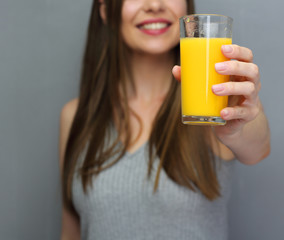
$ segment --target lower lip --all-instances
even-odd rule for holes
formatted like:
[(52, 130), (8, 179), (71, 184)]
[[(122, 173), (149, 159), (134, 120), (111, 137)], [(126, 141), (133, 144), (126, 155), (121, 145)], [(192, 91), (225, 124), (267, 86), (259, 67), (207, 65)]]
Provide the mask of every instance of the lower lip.
[(154, 36), (160, 35), (168, 31), (170, 26), (167, 27), (162, 29), (154, 29), (156, 30), (150, 29), (143, 29), (139, 28), (139, 30), (146, 34)]

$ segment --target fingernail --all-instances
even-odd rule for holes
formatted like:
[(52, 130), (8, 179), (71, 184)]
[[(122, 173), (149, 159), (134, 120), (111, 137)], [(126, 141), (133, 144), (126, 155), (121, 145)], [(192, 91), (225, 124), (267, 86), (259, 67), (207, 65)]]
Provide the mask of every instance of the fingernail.
[(212, 86), (212, 90), (215, 92), (219, 92), (224, 90), (225, 89), (223, 85), (217, 84), (219, 85), (214, 85)]
[(219, 71), (226, 70), (227, 66), (225, 63), (216, 63), (215, 65), (215, 69)]
[(223, 52), (229, 53), (233, 52), (233, 50), (232, 46), (228, 45), (223, 45), (222, 48)]
[(229, 113), (228, 110), (222, 110), (222, 115), (224, 116), (228, 116)]

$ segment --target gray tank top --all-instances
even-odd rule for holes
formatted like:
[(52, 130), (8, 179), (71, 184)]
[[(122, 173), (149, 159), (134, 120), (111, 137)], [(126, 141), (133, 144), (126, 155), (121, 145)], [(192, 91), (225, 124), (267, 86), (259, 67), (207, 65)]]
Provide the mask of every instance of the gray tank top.
[[(231, 174), (234, 161), (227, 162), (220, 159), (216, 161), (220, 163), (217, 172), (221, 188), (221, 197), (212, 202), (208, 200), (199, 192), (194, 192), (184, 187), (177, 184), (170, 179), (162, 169), (158, 191), (153, 195), (154, 180), (156, 171), (154, 169), (151, 180), (147, 180), (148, 154), (148, 143), (146, 143), (133, 154), (127, 153), (118, 163), (102, 172), (93, 182), (94, 188), (90, 189), (86, 196), (83, 191), (81, 181), (77, 174), (74, 176), (72, 188), (73, 200), (74, 206), (80, 217), (81, 235), (81, 240), (171, 240), (175, 239), (184, 240), (226, 240), (228, 236), (227, 203), (230, 195), (231, 183)], [(83, 152), (78, 162), (82, 162), (84, 154)], [(156, 161), (156, 169), (158, 161)]]

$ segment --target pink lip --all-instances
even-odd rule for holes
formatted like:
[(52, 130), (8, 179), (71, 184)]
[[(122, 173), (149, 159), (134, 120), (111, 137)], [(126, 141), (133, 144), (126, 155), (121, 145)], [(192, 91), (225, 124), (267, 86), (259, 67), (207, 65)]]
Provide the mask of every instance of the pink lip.
[[(142, 22), (137, 25), (137, 26), (139, 29), (141, 31), (146, 34), (155, 36), (160, 35), (168, 31), (169, 28), (172, 23), (169, 21), (165, 19), (159, 18), (155, 18), (157, 19), (149, 19)], [(168, 26), (162, 29), (143, 29), (140, 27), (146, 24), (150, 24), (151, 23), (164, 23), (168, 24)]]
[(142, 22), (137, 25), (137, 26), (141, 26), (145, 24), (156, 23), (160, 22), (163, 23), (171, 24), (171, 22), (165, 19), (161, 18), (157, 18), (153, 19), (149, 19)]

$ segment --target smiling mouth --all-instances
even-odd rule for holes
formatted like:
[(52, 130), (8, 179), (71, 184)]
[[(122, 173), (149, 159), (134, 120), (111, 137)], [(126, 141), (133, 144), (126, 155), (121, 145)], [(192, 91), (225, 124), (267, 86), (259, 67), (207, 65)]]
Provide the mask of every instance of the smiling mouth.
[(172, 24), (167, 23), (159, 22), (155, 23), (151, 23), (140, 25), (139, 24), (138, 28), (148, 30), (159, 30), (167, 28)]

